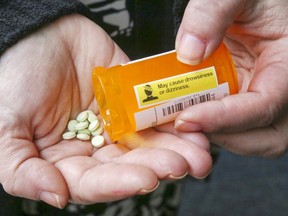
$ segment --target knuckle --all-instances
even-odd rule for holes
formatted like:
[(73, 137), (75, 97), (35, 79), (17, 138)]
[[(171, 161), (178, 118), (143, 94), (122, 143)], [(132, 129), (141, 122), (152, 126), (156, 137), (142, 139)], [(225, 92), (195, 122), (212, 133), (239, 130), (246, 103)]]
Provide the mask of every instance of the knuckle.
[(263, 115), (259, 115), (259, 120), (260, 126), (269, 126), (279, 118), (282, 114), (284, 109), (283, 110), (284, 105), (281, 103), (275, 101), (274, 103), (271, 103), (271, 101), (267, 96), (266, 100), (266, 104), (265, 102), (267, 108), (264, 108), (264, 113)]
[(284, 155), (287, 151), (288, 145), (288, 136), (283, 133), (278, 132), (274, 134), (276, 135), (275, 136), (272, 142), (274, 143), (272, 143), (270, 142), (266, 144), (266, 147), (261, 156), (268, 158), (277, 158)]

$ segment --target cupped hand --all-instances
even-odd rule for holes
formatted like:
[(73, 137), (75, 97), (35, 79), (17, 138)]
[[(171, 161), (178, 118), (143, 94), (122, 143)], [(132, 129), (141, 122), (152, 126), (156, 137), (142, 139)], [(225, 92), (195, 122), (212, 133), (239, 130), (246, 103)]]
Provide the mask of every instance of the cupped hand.
[(177, 117), (175, 127), (181, 132), (204, 131), (209, 137), (210, 141), (237, 153), (247, 155), (258, 155), (268, 157), (273, 157), (281, 155), (287, 151), (288, 143), (288, 60), (288, 2), (283, 0), (247, 1), (232, 1), (228, 0), (218, 1), (204, 0), (206, 1), (190, 1), (186, 9), (184, 17), (177, 36), (176, 47), (179, 59), (187, 63), (195, 64), (209, 56), (223, 40), (231, 53), (237, 70), (239, 82), (239, 94), (227, 97), (219, 101), (209, 102), (197, 105), (186, 110)]
[(98, 113), (91, 82), (91, 69), (96, 66), (107, 67), (128, 61), (127, 57), (102, 29), (89, 20), (79, 15), (71, 15), (62, 18), (25, 38), (2, 54), (0, 61), (0, 179), (5, 191), (13, 195), (36, 200), (42, 200), (54, 206), (61, 208), (70, 202), (87, 204), (121, 199), (138, 194), (145, 194), (156, 189), (161, 179), (179, 179), (188, 173), (196, 177), (202, 177), (208, 174), (211, 167), (211, 160), (207, 138), (197, 133), (187, 136), (180, 133), (174, 135), (167, 132), (174, 127), (155, 130), (151, 129), (140, 133), (118, 144), (111, 144), (95, 150), (89, 142), (77, 140), (62, 140), (62, 134), (66, 128), (67, 122), (83, 110), (90, 109)]

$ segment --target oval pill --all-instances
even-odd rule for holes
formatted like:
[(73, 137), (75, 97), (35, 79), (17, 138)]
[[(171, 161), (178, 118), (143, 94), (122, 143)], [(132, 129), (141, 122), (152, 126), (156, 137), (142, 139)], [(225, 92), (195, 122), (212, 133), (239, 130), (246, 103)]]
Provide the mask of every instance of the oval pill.
[(80, 122), (85, 122), (83, 121), (87, 120), (88, 116), (88, 112), (87, 111), (83, 111), (77, 115), (76, 120)]
[(91, 131), (93, 131), (97, 129), (99, 125), (99, 122), (97, 118), (96, 120), (92, 121), (89, 126), (88, 129)]
[(92, 145), (97, 148), (101, 147), (105, 144), (105, 140), (103, 136), (101, 135), (96, 135), (98, 136), (94, 136), (91, 141)]
[(93, 121), (98, 119), (98, 117), (92, 112), (90, 113), (89, 111), (88, 116), (88, 120), (89, 122), (93, 122)]
[(104, 131), (103, 127), (99, 124), (98, 128), (96, 130), (92, 131), (91, 132), (92, 135), (94, 136), (101, 135)]
[(65, 132), (62, 136), (62, 138), (66, 140), (75, 138), (76, 136), (76, 132), (72, 131), (67, 131), (69, 132)]
[(77, 131), (82, 130), (88, 128), (89, 124), (89, 122), (87, 121), (82, 121), (84, 122), (79, 122), (79, 123), (75, 125), (75, 128)]
[(84, 134), (77, 134), (77, 136), (76, 136), (78, 139), (86, 141), (86, 140), (90, 140), (90, 135)]
[(72, 131), (74, 132), (78, 131), (75, 129), (75, 125), (79, 123), (77, 120), (70, 120), (68, 123), (67, 128), (68, 130), (72, 132)]
[(78, 134), (84, 134), (91, 135), (91, 134), (90, 130), (86, 129), (81, 130), (77, 131)]

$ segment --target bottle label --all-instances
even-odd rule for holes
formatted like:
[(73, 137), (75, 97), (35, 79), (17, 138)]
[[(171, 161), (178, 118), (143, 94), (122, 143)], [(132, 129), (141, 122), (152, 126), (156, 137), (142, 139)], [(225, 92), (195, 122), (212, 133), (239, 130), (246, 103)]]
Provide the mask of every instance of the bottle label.
[(217, 88), (218, 84), (217, 76), (214, 67), (209, 67), (201, 70), (190, 72), (179, 75), (166, 78), (134, 86), (134, 89), (136, 96), (139, 108), (146, 108), (150, 106), (154, 106), (171, 100), (198, 92), (204, 91), (210, 89)]
[(179, 97), (169, 101), (141, 111), (134, 114), (136, 125), (136, 129), (137, 131), (165, 123), (173, 121), (176, 117), (179, 112), (193, 105), (207, 101), (218, 100), (230, 94), (229, 87), (228, 83), (224, 83), (214, 88), (193, 94), (182, 96), (184, 97)]

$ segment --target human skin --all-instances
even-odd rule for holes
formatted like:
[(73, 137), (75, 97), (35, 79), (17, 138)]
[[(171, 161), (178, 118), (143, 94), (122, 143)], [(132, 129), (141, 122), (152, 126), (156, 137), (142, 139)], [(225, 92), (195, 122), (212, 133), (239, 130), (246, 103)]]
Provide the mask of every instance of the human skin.
[(75, 118), (78, 113), (88, 109), (98, 113), (97, 106), (93, 92), (91, 78), (92, 67), (101, 66), (107, 67), (128, 61), (127, 57), (102, 29), (85, 17), (78, 15), (72, 15), (64, 17), (21, 40), (2, 54), (0, 60), (0, 181), (5, 191), (12, 195), (35, 200), (40, 200), (62, 209), (68, 202), (87, 204), (117, 200), (140, 194), (146, 194), (156, 189), (160, 180), (165, 179), (179, 179), (188, 174), (198, 178), (205, 177), (211, 169), (212, 162), (209, 152), (209, 143), (207, 138), (201, 133), (186, 134), (178, 133), (171, 134), (166, 132), (173, 129), (173, 124), (167, 125), (162, 132), (151, 129), (134, 134), (127, 137), (117, 144), (110, 143), (106, 135), (107, 144), (99, 149), (93, 148), (90, 142), (77, 140), (62, 140), (62, 135), (66, 128), (68, 121)]
[(179, 114), (175, 121), (175, 127), (178, 131), (185, 132), (203, 131), (209, 138), (210, 142), (217, 144), (233, 152), (244, 155), (256, 155), (266, 157), (277, 157), (287, 152), (288, 138), (288, 51), (288, 1), (284, 0), (241, 0), (236, 1), (230, 0), (207, 0), (201, 1), (191, 0), (186, 9), (176, 40), (176, 48), (179, 60), (191, 64), (196, 64), (210, 55), (223, 40), (230, 52), (235, 64), (239, 81), (239, 94), (226, 97), (219, 101), (209, 102), (197, 105), (186, 110)]

